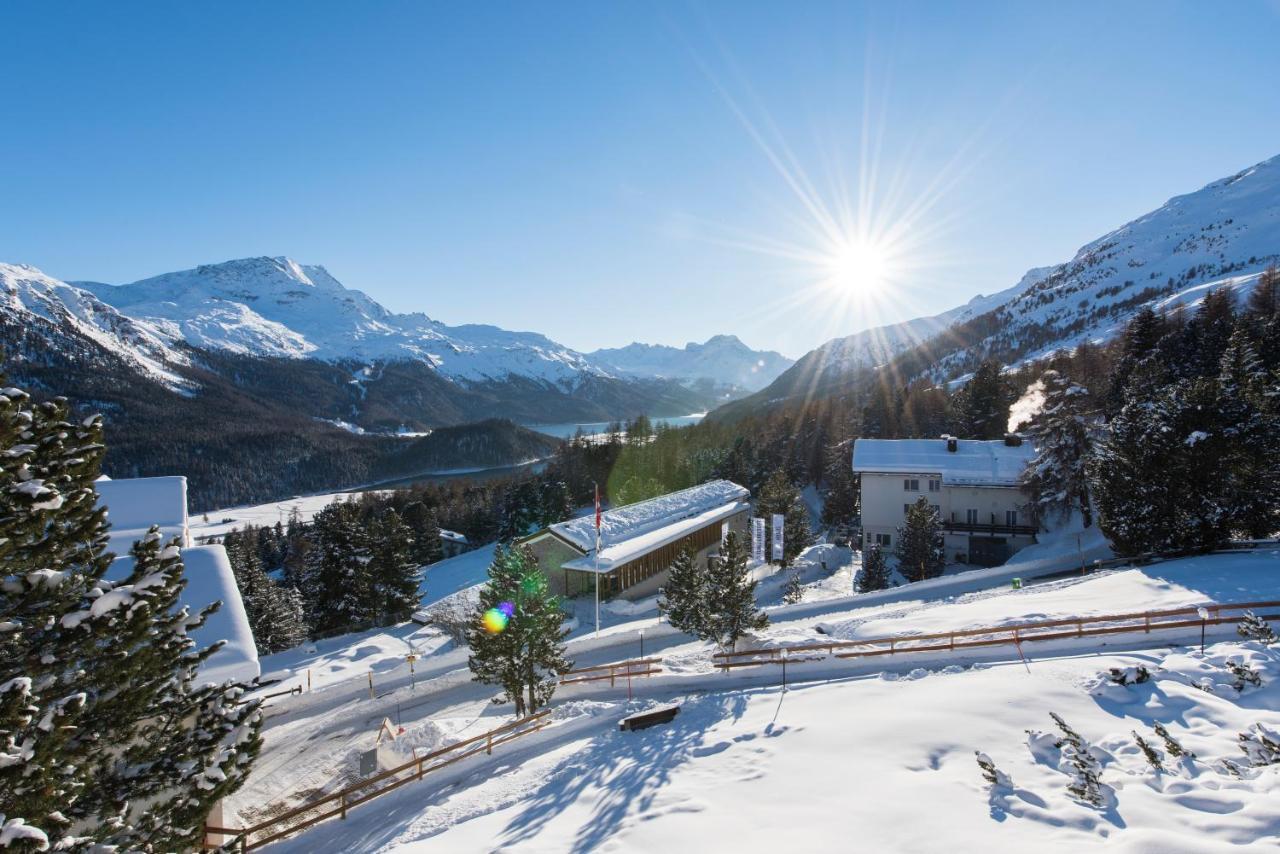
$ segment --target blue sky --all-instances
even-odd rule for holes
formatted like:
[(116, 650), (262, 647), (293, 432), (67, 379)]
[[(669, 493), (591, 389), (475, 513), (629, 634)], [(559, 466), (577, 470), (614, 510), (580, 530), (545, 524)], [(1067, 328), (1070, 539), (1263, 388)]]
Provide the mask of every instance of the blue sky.
[[(1280, 152), (1280, 5), (1269, 3), (465, 3), (7, 3), (1, 8), (0, 99), (6, 122), (0, 137), (0, 260), (33, 264), (60, 278), (123, 282), (207, 262), (267, 253), (318, 264), (397, 311), (420, 310), (447, 323), (482, 322), (541, 332), (579, 350), (641, 341), (680, 344), (724, 332), (795, 357), (834, 335), (941, 310), (1013, 284), (1027, 268), (1066, 260), (1082, 244), (1175, 196)], [(896, 233), (891, 275), (853, 300), (838, 288), (818, 286), (833, 240), (825, 216), (844, 229)]]

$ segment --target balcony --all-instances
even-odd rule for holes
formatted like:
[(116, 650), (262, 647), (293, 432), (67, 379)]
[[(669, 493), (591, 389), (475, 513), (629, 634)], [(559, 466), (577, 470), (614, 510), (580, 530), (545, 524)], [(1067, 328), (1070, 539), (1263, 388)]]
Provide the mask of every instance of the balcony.
[(997, 523), (993, 513), (989, 523), (960, 521), (956, 519), (953, 512), (951, 520), (942, 520), (941, 524), (944, 531), (948, 533), (959, 533), (992, 536), (1036, 536), (1038, 532), (1038, 527), (1034, 525), (1010, 524)]

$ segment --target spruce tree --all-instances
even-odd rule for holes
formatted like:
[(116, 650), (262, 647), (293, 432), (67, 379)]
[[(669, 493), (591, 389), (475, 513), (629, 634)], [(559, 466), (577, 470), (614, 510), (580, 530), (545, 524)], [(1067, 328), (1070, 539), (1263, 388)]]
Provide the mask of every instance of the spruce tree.
[(364, 587), (368, 597), (363, 606), (365, 622), (381, 626), (396, 624), (408, 620), (420, 602), (421, 571), (413, 553), (414, 541), (409, 527), (404, 524), (394, 509), (388, 508), (375, 516), (369, 528), (369, 561), (363, 566), (368, 579)]
[(1088, 391), (1054, 370), (1047, 370), (1041, 377), (1045, 395), (1044, 407), (1032, 420), (1030, 431), (1037, 454), (1027, 468), (1024, 479), (1038, 514), (1047, 516), (1066, 515), (1075, 510), (1080, 510), (1085, 528), (1092, 524), (1092, 512), (1088, 488), (1087, 461), (1091, 446), (1090, 430), (1091, 410)]
[(1106, 413), (1110, 418), (1119, 413), (1125, 402), (1125, 397), (1135, 371), (1139, 365), (1152, 358), (1166, 329), (1163, 319), (1150, 306), (1143, 306), (1130, 320), (1120, 338), (1120, 352), (1115, 361), (1109, 378), (1107, 394), (1104, 400)]
[(787, 572), (787, 577), (783, 593), (783, 601), (787, 604), (797, 604), (803, 600), (805, 589), (801, 581), (799, 570), (791, 570)]
[(308, 552), (304, 581), (301, 587), (308, 601), (308, 619), (317, 637), (326, 637), (366, 627), (367, 612), (366, 605), (372, 598), (368, 588), (368, 575), (365, 568), (369, 558), (367, 538), (359, 523), (356, 506), (348, 502), (333, 502), (315, 515), (311, 528), (312, 546)]
[(921, 496), (908, 510), (903, 526), (898, 529), (899, 544), (897, 550), (900, 572), (909, 583), (936, 577), (941, 575), (945, 562), (941, 524), (937, 513), (929, 503), (927, 497)]
[(756, 607), (755, 595), (756, 583), (749, 574), (747, 550), (738, 533), (731, 530), (724, 539), (719, 556), (710, 558), (707, 573), (707, 621), (704, 638), (714, 640), (722, 650), (733, 649), (739, 638), (749, 631), (762, 629), (768, 626), (768, 617)]
[(518, 718), (533, 713), (548, 702), (556, 688), (556, 674), (572, 668), (572, 663), (564, 658), (566, 630), (562, 630), (563, 616), (558, 598), (550, 593), (546, 578), (528, 548), (498, 546), (489, 569), (489, 579), (480, 591), (478, 612), (468, 633), (469, 665), (475, 681), (500, 686), (503, 690), (502, 700), (514, 702)]
[(403, 520), (412, 532), (413, 542), (412, 550), (413, 558), (421, 567), (440, 561), (443, 557), (443, 544), (440, 527), (435, 509), (429, 507), (421, 501), (414, 501), (405, 507)]
[(890, 577), (882, 547), (878, 544), (873, 544), (864, 551), (861, 569), (857, 576), (856, 583), (858, 592), (863, 593), (886, 589), (889, 585)]
[(971, 378), (957, 394), (954, 402), (957, 434), (962, 438), (985, 440), (999, 439), (1005, 433), (1009, 416), (1009, 408), (1015, 399), (1011, 387), (1002, 374), (1002, 365), (997, 361), (990, 359), (983, 361)]
[(766, 520), (766, 559), (771, 561), (773, 553), (773, 537), (772, 514), (782, 514), (784, 518), (783, 533), (783, 558), (779, 565), (785, 568), (806, 548), (814, 542), (808, 511), (799, 492), (781, 468), (774, 471), (761, 489), (756, 501), (756, 512)]
[(668, 572), (659, 606), (661, 613), (665, 614), (670, 624), (684, 633), (701, 638), (706, 635), (707, 615), (707, 574), (705, 566), (696, 560), (696, 553), (691, 546), (686, 546), (676, 556)]
[(189, 635), (219, 603), (193, 616), (176, 604), (185, 581), (178, 544), (163, 545), (155, 528), (134, 548), (129, 576), (114, 584), (103, 577), (114, 556), (106, 553), (106, 511), (98, 507), (93, 485), (103, 457), (102, 422), (98, 416), (72, 422), (64, 399), (33, 406), (24, 392), (9, 387), (0, 394), (0, 624), (0, 801), (8, 828), (22, 826), (25, 847), (88, 848), (96, 844), (127, 850), (177, 850), (198, 847), (203, 820), (214, 802), (239, 787), (260, 745), (258, 703), (239, 703), (239, 686), (195, 683), (199, 666), (217, 647), (197, 651)]
[(827, 487), (821, 517), (822, 524), (835, 531), (836, 541), (839, 545), (847, 542), (850, 529), (860, 512), (860, 479), (853, 473), (851, 461), (852, 440), (828, 447), (825, 471), (825, 480)]

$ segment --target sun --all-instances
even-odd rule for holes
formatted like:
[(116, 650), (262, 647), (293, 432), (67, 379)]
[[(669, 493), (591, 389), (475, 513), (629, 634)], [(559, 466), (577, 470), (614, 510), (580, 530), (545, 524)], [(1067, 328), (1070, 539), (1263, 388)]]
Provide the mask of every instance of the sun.
[(833, 247), (825, 259), (831, 285), (837, 289), (866, 292), (880, 290), (892, 273), (889, 255), (878, 243), (864, 240), (841, 241)]

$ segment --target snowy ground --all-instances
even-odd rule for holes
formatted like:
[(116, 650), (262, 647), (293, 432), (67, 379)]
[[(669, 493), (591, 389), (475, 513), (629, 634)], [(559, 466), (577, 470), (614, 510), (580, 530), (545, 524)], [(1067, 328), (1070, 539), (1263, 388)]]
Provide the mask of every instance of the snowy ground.
[[(568, 651), (581, 666), (634, 656), (638, 626), (647, 626), (646, 653), (661, 655), (666, 673), (635, 687), (639, 703), (684, 698), (676, 726), (625, 737), (612, 731), (626, 704), (623, 688), (561, 689), (554, 727), (506, 747), (490, 760), (462, 762), (454, 776), (440, 776), (364, 806), (345, 823), (331, 822), (279, 846), (281, 850), (380, 850), (421, 839), (449, 850), (647, 850), (663, 843), (716, 848), (724, 833), (774, 843), (789, 826), (788, 847), (847, 839), (852, 826), (869, 847), (928, 851), (951, 822), (983, 847), (1058, 850), (1111, 838), (1124, 850), (1166, 850), (1152, 817), (1183, 808), (1170, 825), (1174, 834), (1213, 833), (1209, 841), (1244, 840), (1261, 833), (1260, 793), (1271, 778), (1237, 784), (1204, 767), (1166, 775), (1155, 785), (1132, 773), (1141, 757), (1117, 742), (1143, 715), (1186, 730), (1190, 748), (1212, 759), (1232, 755), (1236, 733), (1255, 718), (1277, 727), (1278, 698), (1236, 708), (1234, 699), (1186, 687), (1181, 676), (1160, 682), (1128, 706), (1088, 693), (1089, 680), (1108, 665), (1163, 661), (1160, 641), (1140, 637), (1110, 641), (1111, 653), (1027, 646), (1028, 668), (1007, 650), (981, 655), (809, 664), (791, 668), (791, 680), (826, 679), (780, 697), (777, 668), (747, 668), (728, 678), (711, 670), (707, 648), (647, 619), (613, 626), (596, 639), (580, 633)], [(242, 822), (261, 817), (259, 807), (288, 793), (313, 795), (354, 779), (355, 755), (369, 747), (383, 715), (405, 724), (400, 750), (422, 749), (496, 726), (510, 709), (487, 703), (494, 690), (469, 682), (464, 652), (443, 646), (419, 661), (416, 686), (379, 676), (378, 698), (341, 686), (272, 702), (264, 752), (249, 784), (229, 804)], [(804, 611), (825, 603), (773, 609), (772, 641), (814, 641), (819, 623), (842, 636), (916, 632), (1050, 616), (1176, 606), (1212, 600), (1280, 598), (1280, 552), (1268, 552), (1188, 559), (1044, 583), (1020, 591), (988, 590), (929, 601), (887, 601), (854, 607), (841, 596), (817, 619)], [(1060, 771), (1032, 760), (1024, 729), (1050, 729), (1049, 709), (1110, 752), (1104, 779), (1124, 785), (1115, 816), (1066, 803)], [(1027, 794), (1009, 794), (996, 822), (971, 754), (985, 749)], [(937, 820), (905, 820), (922, 802), (939, 805)], [(364, 636), (351, 650), (384, 642)], [(319, 650), (340, 665), (339, 650)], [(1182, 674), (1190, 664), (1165, 664)], [(1215, 736), (1206, 722), (1224, 726)]]
[(347, 500), (358, 495), (360, 492), (346, 491), (294, 497), (289, 499), (257, 505), (236, 507), (209, 511), (205, 513), (193, 515), (188, 523), (193, 539), (202, 541), (212, 537), (220, 537), (235, 529), (242, 529), (249, 525), (260, 526), (274, 526), (277, 522), (287, 525), (292, 513), (296, 510), (302, 522), (308, 522), (321, 510), (336, 500)]

